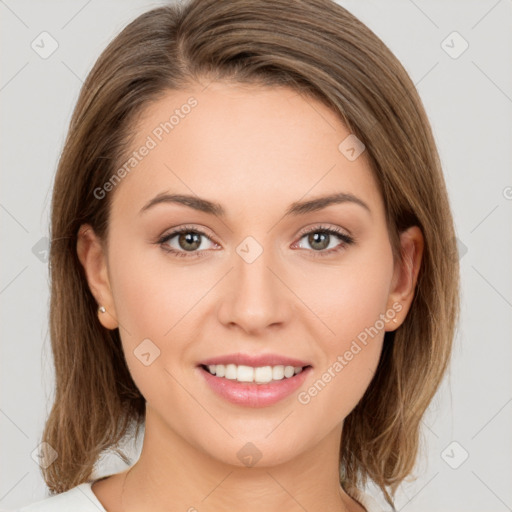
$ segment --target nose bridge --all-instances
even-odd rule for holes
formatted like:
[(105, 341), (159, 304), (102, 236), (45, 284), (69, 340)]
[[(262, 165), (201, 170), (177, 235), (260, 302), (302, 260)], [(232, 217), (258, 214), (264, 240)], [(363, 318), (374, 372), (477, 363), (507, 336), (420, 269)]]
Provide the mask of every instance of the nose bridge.
[(222, 299), (222, 303), (219, 313), (219, 319), (224, 323), (235, 323), (247, 331), (263, 329), (272, 324), (285, 322), (287, 315), (287, 302), (289, 298), (283, 285), (275, 275), (279, 269), (278, 257), (271, 248), (262, 244), (252, 237), (247, 237), (237, 246), (236, 251), (233, 255), (233, 268)]

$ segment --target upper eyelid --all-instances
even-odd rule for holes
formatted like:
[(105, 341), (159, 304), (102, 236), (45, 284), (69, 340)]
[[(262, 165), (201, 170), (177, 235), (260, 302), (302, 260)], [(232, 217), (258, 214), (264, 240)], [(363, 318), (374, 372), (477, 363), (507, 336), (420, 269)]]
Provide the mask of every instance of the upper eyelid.
[(346, 233), (336, 233), (337, 235), (344, 234), (349, 237), (352, 238), (351, 232), (345, 228), (338, 226), (334, 226), (324, 225), (327, 223), (319, 223), (321, 224), (311, 226), (300, 230), (297, 236), (301, 237), (311, 232), (320, 231), (343, 231)]

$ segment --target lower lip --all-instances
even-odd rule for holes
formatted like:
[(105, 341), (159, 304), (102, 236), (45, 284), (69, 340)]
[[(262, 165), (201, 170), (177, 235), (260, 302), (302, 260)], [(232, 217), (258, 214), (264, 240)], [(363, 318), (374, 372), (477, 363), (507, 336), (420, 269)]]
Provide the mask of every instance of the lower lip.
[(263, 407), (272, 405), (289, 396), (301, 386), (312, 368), (311, 366), (304, 369), (299, 373), (290, 378), (284, 378), (280, 380), (265, 384), (245, 383), (213, 375), (199, 365), (198, 369), (212, 390), (220, 396), (232, 403), (248, 407)]

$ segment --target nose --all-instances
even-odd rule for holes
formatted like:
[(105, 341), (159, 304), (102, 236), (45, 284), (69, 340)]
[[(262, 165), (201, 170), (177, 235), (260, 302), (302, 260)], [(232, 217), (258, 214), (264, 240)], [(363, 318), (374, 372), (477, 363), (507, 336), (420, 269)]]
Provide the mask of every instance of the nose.
[(271, 257), (270, 250), (265, 250), (252, 263), (245, 260), (237, 254), (234, 255), (234, 267), (225, 280), (220, 291), (221, 300), (217, 313), (219, 321), (226, 326), (232, 328), (236, 326), (249, 334), (261, 334), (268, 328), (286, 324), (291, 318), (293, 307), (292, 303), (293, 295), (287, 288), (285, 284), (286, 280), (275, 258)]

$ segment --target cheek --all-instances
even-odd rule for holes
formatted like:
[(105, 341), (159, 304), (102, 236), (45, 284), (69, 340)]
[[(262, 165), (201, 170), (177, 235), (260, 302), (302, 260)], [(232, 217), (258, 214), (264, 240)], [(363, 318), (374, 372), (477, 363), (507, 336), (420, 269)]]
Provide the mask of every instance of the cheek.
[(325, 366), (318, 368), (314, 376), (297, 395), (298, 417), (304, 418), (306, 428), (310, 431), (310, 434), (320, 436), (333, 430), (349, 415), (359, 402), (368, 388), (377, 367), (382, 346), (382, 335), (377, 335), (366, 345), (359, 342), (344, 344), (343, 348), (337, 351)]
[(313, 417), (323, 417), (322, 410), (328, 409), (336, 412), (331, 418), (332, 426), (348, 415), (362, 397), (374, 375), (381, 354), (385, 325), (384, 321), (393, 270), (393, 262), (391, 248), (383, 244), (378, 253), (382, 256), (375, 258), (375, 251), (361, 252), (353, 259), (341, 265), (327, 275), (324, 269), (313, 274), (310, 281), (315, 283), (315, 287), (310, 289), (308, 299), (315, 306), (310, 309), (318, 311), (323, 324), (319, 322), (317, 341), (321, 340), (322, 358), (314, 378), (309, 383), (303, 394), (298, 396), (298, 400)]
[[(385, 294), (376, 293), (370, 298), (368, 294), (363, 293), (363, 288), (356, 286), (352, 289), (346, 288), (347, 294), (338, 301), (337, 316), (335, 311), (327, 321), (334, 334), (323, 335), (321, 361), (311, 379), (297, 397), (304, 417), (319, 419), (311, 427), (312, 431), (327, 431), (334, 428), (346, 418), (364, 395), (373, 377), (379, 362), (384, 336), (384, 323), (379, 317), (385, 310)], [(331, 411), (327, 416), (324, 411)]]
[[(333, 330), (341, 335), (344, 340), (357, 337), (360, 333), (375, 325), (381, 314), (385, 312), (388, 299), (391, 271), (380, 263), (376, 263), (373, 267), (365, 266), (364, 268), (352, 269), (344, 276), (337, 290), (336, 298), (332, 301), (330, 306), (324, 305), (329, 308), (331, 322), (333, 326)], [(383, 326), (378, 321), (377, 327), (381, 331)]]
[[(355, 251), (337, 265), (327, 266), (310, 266), (307, 279), (296, 283), (296, 288), (308, 306), (318, 315), (325, 325), (322, 337), (326, 342), (331, 339), (327, 344), (327, 351), (333, 353), (329, 348), (341, 349), (344, 342), (353, 339), (366, 329), (374, 326), (386, 309), (393, 275), (393, 259), (390, 245), (384, 242), (370, 245), (363, 250)], [(381, 321), (376, 325), (381, 330)]]
[(159, 250), (158, 246), (150, 249), (142, 247), (137, 249), (137, 241), (130, 245), (128, 236), (124, 241), (118, 236), (118, 243), (113, 242), (110, 256), (112, 261), (111, 282), (120, 335), (127, 365), (135, 384), (145, 398), (151, 403), (160, 395), (163, 389), (170, 389), (179, 396), (179, 387), (166, 369), (169, 365), (169, 342), (172, 341), (172, 351), (179, 353), (184, 347), (179, 348), (180, 338), (174, 335), (178, 328), (173, 328), (185, 314), (188, 308), (183, 299), (184, 293), (179, 291), (183, 286), (178, 272), (172, 280), (164, 272), (161, 262), (166, 260), (160, 254), (160, 262), (156, 256)]
[(149, 243), (134, 239), (131, 244), (127, 235), (125, 239), (120, 235), (112, 244), (111, 261), (115, 262), (112, 266), (111, 278), (117, 317), (120, 323), (125, 326), (128, 337), (133, 336), (161, 339), (186, 312), (192, 302), (198, 300), (201, 294), (201, 288), (197, 283), (202, 281), (193, 279), (194, 272), (193, 267), (181, 269), (175, 264), (171, 263), (163, 250), (155, 245), (148, 247)]
[[(179, 371), (180, 359), (187, 359), (190, 348), (189, 339), (193, 338), (198, 324), (196, 317), (201, 301), (207, 290), (213, 286), (218, 278), (207, 265), (198, 265), (180, 266), (158, 246), (143, 245), (140, 240), (132, 240), (127, 233), (123, 238), (120, 229), (112, 240), (109, 257), (112, 262), (110, 276), (119, 328), (126, 360), (135, 382), (143, 394), (164, 385), (172, 384), (172, 378), (165, 372), (164, 367), (173, 372)], [(147, 366), (143, 363), (154, 360)]]
[(179, 283), (170, 280), (164, 275), (155, 258), (147, 257), (158, 251), (158, 247), (148, 249), (140, 246), (140, 241), (129, 242), (129, 237), (124, 238), (119, 235), (111, 244), (110, 259), (112, 263), (110, 275), (112, 290), (122, 343), (127, 364), (134, 379), (141, 392), (145, 395), (145, 387), (160, 378), (155, 370), (161, 367), (166, 351), (164, 342), (170, 338), (170, 334), (166, 335), (177, 321), (184, 314), (179, 294), (171, 291), (179, 288)]

